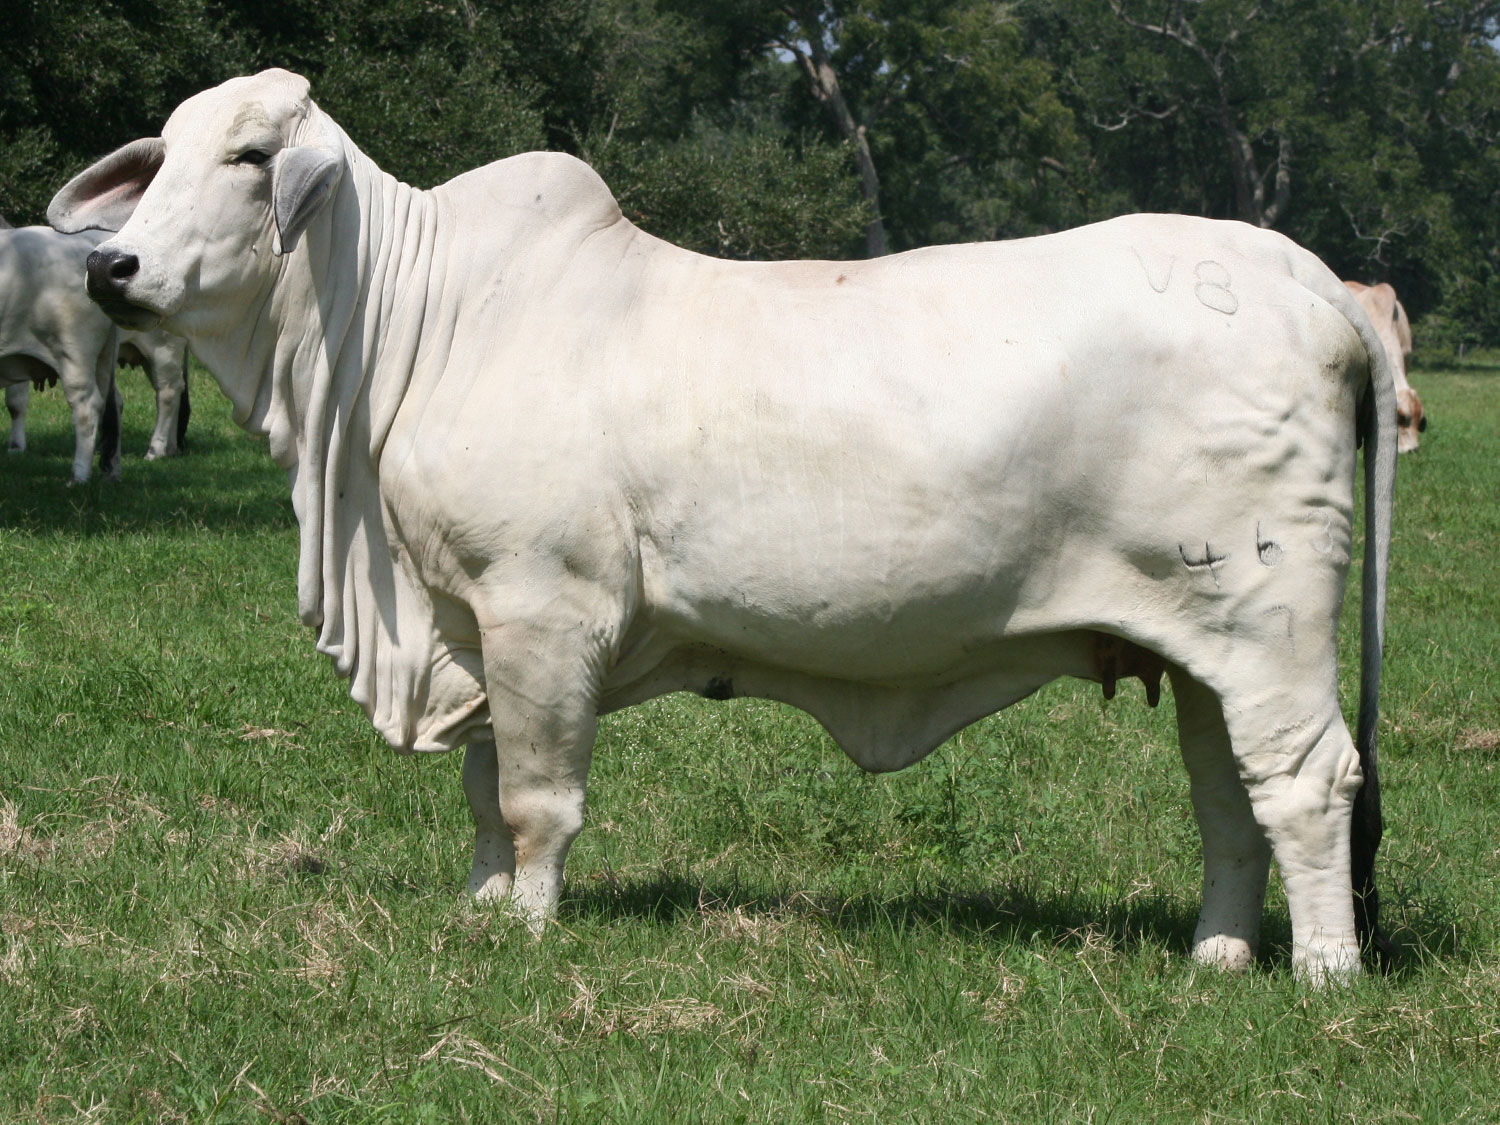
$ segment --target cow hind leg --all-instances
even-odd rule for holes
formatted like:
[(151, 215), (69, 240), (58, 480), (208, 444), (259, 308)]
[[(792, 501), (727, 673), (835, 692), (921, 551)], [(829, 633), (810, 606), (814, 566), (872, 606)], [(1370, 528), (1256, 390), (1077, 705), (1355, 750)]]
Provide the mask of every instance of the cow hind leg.
[(177, 455), (180, 451), (181, 431), (185, 428), (186, 390), (183, 372), (175, 362), (158, 360), (148, 374), (155, 390), (157, 410), (155, 425), (144, 460), (150, 460)]
[(30, 387), (29, 383), (16, 383), (6, 387), (5, 398), (6, 406), (11, 418), (11, 424), (8, 451), (12, 453), (24, 452), (26, 448), (26, 414), (29, 403)]
[(1202, 841), (1203, 864), (1202, 907), (1192, 942), (1193, 956), (1200, 962), (1238, 971), (1249, 967), (1256, 953), (1271, 855), (1270, 845), (1256, 820), (1247, 790), (1239, 776), (1219, 700), (1209, 689), (1179, 669), (1169, 668), (1177, 711), (1179, 742), (1183, 760), (1189, 774), (1191, 797)]
[(184, 374), (184, 383), (179, 397), (175, 431), (175, 450), (179, 454), (185, 451), (185, 438), (191, 413), (190, 394)]
[(105, 394), (99, 432), (98, 456), (101, 476), (106, 480), (117, 481), (121, 478), (122, 460), (122, 399), (117, 385), (112, 378)]
[(1297, 662), (1259, 664), (1262, 675), (1256, 675), (1254, 663), (1243, 666), (1238, 688), (1221, 694), (1220, 702), (1238, 773), (1244, 783), (1255, 820), (1266, 835), (1283, 880), (1293, 931), (1293, 970), (1298, 977), (1316, 985), (1354, 976), (1361, 970), (1353, 912), (1350, 843), (1353, 803), (1362, 779), (1358, 755), (1338, 707), (1335, 665), (1330, 651), (1323, 676)]

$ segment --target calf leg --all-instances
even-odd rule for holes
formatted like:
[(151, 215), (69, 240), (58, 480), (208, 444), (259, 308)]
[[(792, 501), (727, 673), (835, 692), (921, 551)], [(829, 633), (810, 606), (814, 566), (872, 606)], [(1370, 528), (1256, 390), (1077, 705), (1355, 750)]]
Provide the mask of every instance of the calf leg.
[(1170, 669), (1177, 712), (1180, 750), (1190, 778), (1191, 797), (1202, 841), (1203, 865), (1202, 908), (1193, 938), (1193, 955), (1197, 961), (1234, 970), (1247, 969), (1256, 953), (1272, 849), (1255, 817), (1246, 787), (1239, 776), (1219, 700), (1209, 689), (1177, 668)]
[(5, 393), (6, 406), (11, 418), (11, 424), (8, 451), (12, 453), (24, 452), (26, 448), (26, 414), (29, 402), (30, 384), (22, 382), (9, 385)]

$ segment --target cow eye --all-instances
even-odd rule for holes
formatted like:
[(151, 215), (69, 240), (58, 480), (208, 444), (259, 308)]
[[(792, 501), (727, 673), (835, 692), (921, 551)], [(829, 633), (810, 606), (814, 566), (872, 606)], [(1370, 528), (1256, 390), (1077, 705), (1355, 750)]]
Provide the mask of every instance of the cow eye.
[(233, 159), (232, 163), (239, 164), (262, 165), (271, 159), (271, 154), (259, 149), (251, 149), (242, 153)]

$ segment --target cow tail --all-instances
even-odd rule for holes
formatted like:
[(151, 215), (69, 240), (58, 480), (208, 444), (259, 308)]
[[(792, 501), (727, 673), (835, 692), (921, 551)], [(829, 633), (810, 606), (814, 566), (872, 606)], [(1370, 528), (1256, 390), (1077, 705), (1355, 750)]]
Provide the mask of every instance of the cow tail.
[(1364, 449), (1364, 559), (1362, 571), (1361, 682), (1356, 740), (1364, 781), (1355, 798), (1351, 839), (1351, 869), (1356, 927), (1362, 947), (1387, 971), (1391, 967), (1396, 947), (1379, 929), (1379, 900), (1373, 873), (1375, 856), (1383, 833), (1377, 750), (1379, 700), (1397, 452), (1395, 385), (1393, 371), (1386, 351), (1358, 304), (1343, 285), (1334, 279), (1332, 292), (1321, 284), (1315, 289), (1344, 314), (1361, 338), (1369, 358), (1369, 384), (1356, 418)]

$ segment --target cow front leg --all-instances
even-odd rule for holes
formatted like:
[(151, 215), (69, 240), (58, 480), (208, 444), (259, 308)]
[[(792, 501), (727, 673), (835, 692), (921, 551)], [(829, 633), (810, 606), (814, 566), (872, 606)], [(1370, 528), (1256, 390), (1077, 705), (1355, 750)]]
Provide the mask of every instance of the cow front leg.
[[(494, 738), (500, 814), (513, 850), (514, 873), (510, 888), (512, 905), (534, 931), (540, 932), (560, 898), (566, 855), (583, 825), (587, 777), (597, 725), (597, 686), (590, 669), (598, 665), (582, 653), (576, 637), (527, 626), (505, 626), (483, 631), (486, 686)], [(480, 778), (488, 766), (476, 752), (475, 777)], [(503, 845), (497, 845), (496, 852), (503, 857)]]
[(72, 417), (75, 435), (75, 449), (71, 471), (71, 483), (75, 485), (86, 483), (90, 479), (95, 449), (98, 442), (105, 406), (105, 393), (91, 379), (79, 378), (70, 380), (65, 377), (62, 381)]
[(30, 384), (23, 382), (9, 385), (5, 393), (5, 403), (11, 419), (8, 451), (12, 453), (24, 452), (26, 448), (26, 415), (29, 402)]
[(1177, 711), (1179, 746), (1189, 776), (1192, 802), (1201, 837), (1203, 859), (1202, 908), (1191, 944), (1196, 961), (1238, 971), (1249, 967), (1256, 955), (1272, 851), (1253, 811), (1246, 788), (1238, 773), (1219, 701), (1209, 689), (1177, 668), (1169, 669)]
[(502, 814), (499, 785), (500, 774), (494, 738), (487, 732), (467, 743), (463, 767), (463, 787), (475, 824), (474, 854), (467, 886), (468, 892), (479, 902), (503, 902), (510, 896), (515, 869), (515, 851), (510, 831)]

